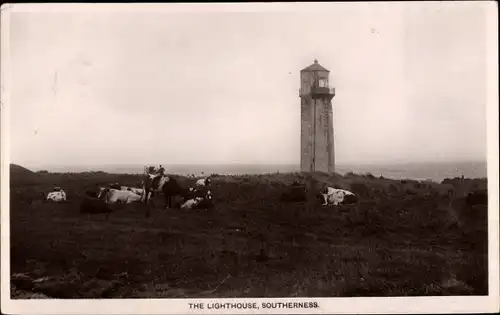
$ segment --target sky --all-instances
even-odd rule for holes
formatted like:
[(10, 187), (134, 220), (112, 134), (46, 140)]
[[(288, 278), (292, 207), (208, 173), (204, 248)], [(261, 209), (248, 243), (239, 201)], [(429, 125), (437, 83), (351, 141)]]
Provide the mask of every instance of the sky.
[(360, 163), (437, 162), (486, 159), (487, 7), (478, 3), (333, 3), (300, 11), (282, 10), (250, 12), (186, 11), (181, 13), (165, 10), (103, 10), (10, 12), (10, 124), (11, 162), (32, 167), (39, 165), (138, 164), (158, 163), (171, 164), (280, 163), (295, 164), (300, 162), (300, 70), (312, 64), (315, 59), (330, 71), (330, 84), (337, 89), (333, 104), (336, 160), (338, 164)]

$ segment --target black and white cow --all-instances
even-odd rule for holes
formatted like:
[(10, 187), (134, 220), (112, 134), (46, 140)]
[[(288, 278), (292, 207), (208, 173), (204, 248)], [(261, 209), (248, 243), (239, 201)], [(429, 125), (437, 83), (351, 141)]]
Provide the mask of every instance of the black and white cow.
[(172, 208), (174, 199), (174, 197), (179, 196), (183, 197), (185, 199), (189, 194), (189, 190), (184, 188), (180, 186), (176, 179), (171, 176), (164, 175), (158, 174), (147, 174), (144, 181), (143, 189), (143, 193), (140, 200), (147, 204), (151, 197), (151, 193), (163, 193), (165, 200), (165, 207)]
[(198, 179), (196, 182), (196, 186), (203, 187), (208, 187), (211, 183), (211, 179), (210, 177), (206, 177), (204, 178)]
[(58, 187), (56, 187), (55, 186), (54, 191), (48, 193), (46, 199), (48, 201), (59, 202), (66, 201), (67, 199), (67, 197), (65, 191)]
[(352, 204), (357, 202), (358, 200), (357, 196), (352, 192), (342, 189), (338, 189), (331, 187), (326, 187), (320, 191), (320, 196), (323, 201), (324, 206), (328, 205), (332, 205), (336, 206), (340, 204)]
[(180, 209), (209, 209), (213, 208), (214, 204), (213, 203), (213, 198), (212, 194), (210, 190), (209, 190), (202, 196), (195, 196), (186, 200), (180, 205)]

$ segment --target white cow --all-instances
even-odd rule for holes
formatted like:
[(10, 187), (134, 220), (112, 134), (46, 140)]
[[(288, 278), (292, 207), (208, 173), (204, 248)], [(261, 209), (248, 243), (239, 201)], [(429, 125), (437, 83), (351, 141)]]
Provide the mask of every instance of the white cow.
[(194, 197), (196, 198), (189, 199), (184, 202), (180, 207), (182, 209), (191, 209), (200, 203), (203, 199), (204, 198), (198, 197)]
[(66, 195), (66, 194), (63, 190), (59, 190), (57, 191), (53, 191), (47, 194), (46, 200), (51, 201), (58, 202), (65, 201), (67, 200)]
[(211, 178), (209, 177), (205, 177), (207, 178), (202, 178), (197, 180), (196, 182), (196, 186), (205, 187), (205, 186), (209, 186), (211, 182)]
[(131, 191), (139, 195), (142, 195), (143, 191), (143, 189), (139, 188), (130, 187), (126, 186), (121, 186), (120, 189), (121, 190)]
[(334, 187), (325, 187), (320, 193), (323, 199), (323, 206), (328, 205), (332, 205), (332, 204), (336, 206), (345, 201), (348, 202), (356, 202), (357, 198), (354, 193), (351, 192), (346, 190), (333, 188)]
[(141, 199), (141, 195), (139, 195), (131, 191), (127, 190), (121, 190), (106, 188), (102, 188), (101, 187), (100, 192), (98, 197), (99, 199), (104, 198), (105, 203), (111, 204), (116, 203), (130, 203), (134, 202), (142, 200)]

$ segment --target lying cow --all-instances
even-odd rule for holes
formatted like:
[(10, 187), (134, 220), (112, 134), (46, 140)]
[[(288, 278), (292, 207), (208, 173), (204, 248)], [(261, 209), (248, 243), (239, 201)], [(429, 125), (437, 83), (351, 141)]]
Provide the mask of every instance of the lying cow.
[(202, 192), (200, 195), (200, 191), (194, 187), (188, 187), (187, 191), (186, 191), (182, 194), (183, 202), (185, 202), (190, 199), (192, 199), (198, 197), (203, 197), (203, 196)]
[(204, 199), (201, 197), (196, 197), (191, 199), (190, 199), (181, 204), (180, 205), (180, 209), (192, 209)]
[(124, 203), (126, 204), (139, 201), (141, 200), (141, 196), (131, 191), (127, 190), (121, 190), (106, 188), (101, 188), (100, 192), (97, 199), (104, 199), (104, 202), (109, 204), (118, 203)]
[(55, 188), (54, 191), (51, 192), (47, 194), (46, 200), (56, 202), (60, 202), (65, 201), (67, 200), (66, 195), (66, 194), (63, 190), (59, 188)]
[(139, 195), (142, 195), (143, 191), (143, 189), (139, 188), (130, 187), (126, 186), (120, 186), (120, 190), (124, 190), (131, 191)]
[(189, 199), (185, 201), (180, 205), (180, 209), (208, 209), (213, 208), (213, 199), (212, 194), (210, 190), (209, 189), (203, 197), (199, 196), (194, 197)]
[(353, 193), (349, 191), (341, 189), (337, 189), (332, 187), (326, 187), (320, 192), (320, 196), (323, 200), (323, 206), (328, 205), (332, 205), (332, 204), (336, 206), (340, 204), (349, 204), (356, 203), (358, 200), (357, 196)]
[(207, 187), (209, 186), (211, 182), (211, 178), (209, 177), (205, 177), (207, 178), (202, 178), (197, 180), (196, 182), (196, 186), (203, 187)]

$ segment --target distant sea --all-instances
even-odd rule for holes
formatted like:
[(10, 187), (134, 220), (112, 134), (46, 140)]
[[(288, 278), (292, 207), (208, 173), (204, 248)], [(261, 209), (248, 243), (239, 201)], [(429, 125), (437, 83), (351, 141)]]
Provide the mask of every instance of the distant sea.
[[(445, 178), (451, 178), (463, 175), (468, 178), (483, 178), (487, 177), (486, 162), (455, 162), (451, 163), (413, 163), (388, 165), (376, 164), (370, 165), (366, 164), (340, 165), (336, 165), (336, 172), (342, 174), (349, 172), (360, 173), (358, 174), (370, 173), (376, 176), (383, 176), (387, 178), (400, 179), (405, 179), (432, 180), (440, 182)], [(206, 175), (214, 173), (224, 175), (255, 174), (283, 172), (281, 173), (299, 171), (299, 165), (291, 164), (275, 164), (271, 165), (261, 164), (240, 164), (218, 165), (204, 165), (200, 164), (188, 165), (175, 165), (163, 164), (168, 173), (180, 174), (184, 175), (189, 174), (201, 175), (202, 171)], [(47, 170), (51, 172), (69, 172), (102, 171), (110, 173), (129, 173), (134, 174), (143, 173), (144, 165), (94, 165), (92, 166), (49, 166), (34, 168), (29, 168), (34, 171), (43, 170)]]

